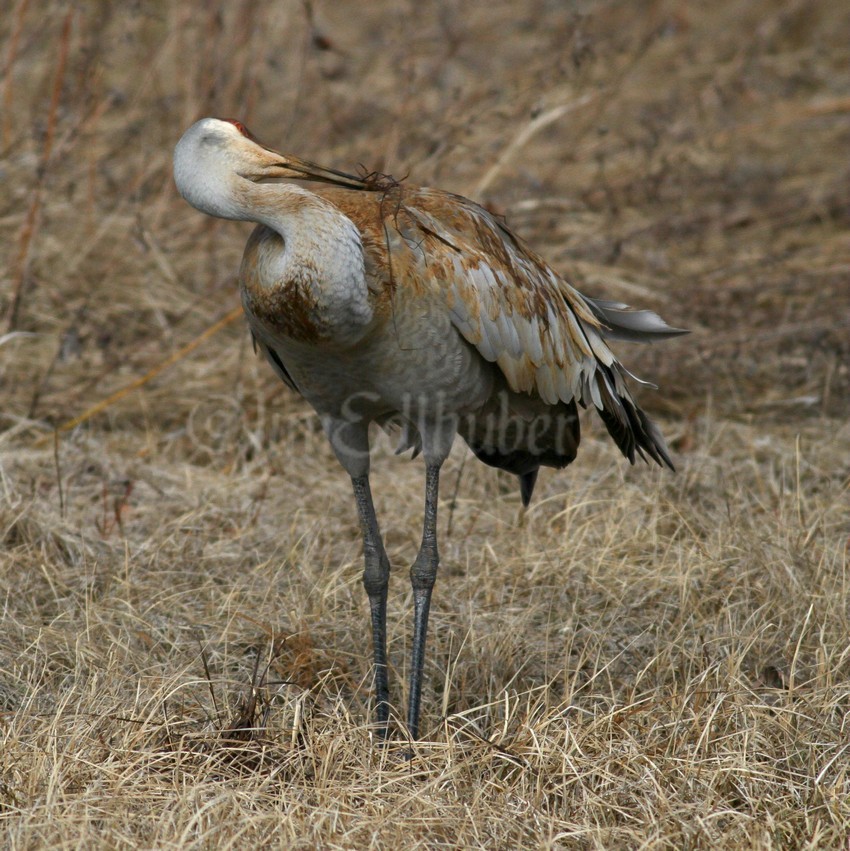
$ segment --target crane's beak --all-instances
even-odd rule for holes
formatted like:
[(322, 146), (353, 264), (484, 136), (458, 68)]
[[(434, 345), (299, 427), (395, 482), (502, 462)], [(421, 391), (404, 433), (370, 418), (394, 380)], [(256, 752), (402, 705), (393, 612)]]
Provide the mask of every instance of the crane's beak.
[(241, 135), (255, 145), (254, 156), (254, 167), (241, 173), (243, 177), (255, 181), (267, 179), (289, 179), (315, 181), (357, 190), (373, 191), (395, 185), (395, 181), (383, 175), (374, 175), (359, 177), (278, 152), (262, 143), (239, 121), (232, 119), (221, 119), (235, 126)]
[(273, 178), (315, 181), (358, 190), (367, 190), (375, 188), (368, 180), (336, 170), (324, 167), (290, 155), (283, 155), (271, 149), (261, 145), (268, 158), (264, 166), (260, 179), (269, 179)]

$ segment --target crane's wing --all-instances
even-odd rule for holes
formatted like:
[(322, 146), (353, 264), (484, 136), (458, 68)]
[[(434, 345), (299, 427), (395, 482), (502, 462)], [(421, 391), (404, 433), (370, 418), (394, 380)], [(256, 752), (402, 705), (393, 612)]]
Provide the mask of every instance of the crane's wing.
[[(673, 467), (660, 431), (634, 402), (624, 379), (629, 374), (607, 345), (606, 339), (654, 340), (686, 332), (671, 328), (652, 311), (632, 311), (622, 304), (586, 298), (567, 283), (493, 215), (467, 199), (434, 190), (420, 189), (407, 193), (402, 206), (420, 232), (416, 250), (430, 280), (440, 280), (453, 325), (487, 360), (497, 364), (513, 391), (538, 394), (548, 405), (575, 400), (584, 405), (594, 404), (618, 446), (633, 463), (635, 453)], [(410, 247), (411, 233), (402, 233)]]
[(262, 354), (285, 385), (300, 395), (301, 392), (295, 383), (277, 351), (271, 346), (259, 340), (255, 332), (251, 329), (251, 335), (254, 351)]

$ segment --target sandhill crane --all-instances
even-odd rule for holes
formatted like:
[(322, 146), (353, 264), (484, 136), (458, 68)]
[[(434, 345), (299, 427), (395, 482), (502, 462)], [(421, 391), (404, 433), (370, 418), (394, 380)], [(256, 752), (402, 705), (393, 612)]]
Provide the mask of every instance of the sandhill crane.
[[(665, 324), (656, 314), (582, 296), (492, 214), (464, 197), (375, 175), (357, 177), (278, 153), (260, 144), (239, 121), (204, 118), (188, 129), (174, 149), (174, 176), (179, 192), (192, 206), (211, 216), (258, 223), (245, 248), (240, 273), (241, 299), (256, 345), (283, 381), (316, 409), (336, 456), (351, 478), (362, 534), (365, 566), (363, 579), (371, 610), (377, 722), (382, 737), (386, 734), (390, 711), (386, 652), (386, 603), (390, 570), (370, 492), (369, 424), (401, 425), (401, 450), (422, 451), (426, 468), (422, 543), (411, 569), (414, 621), (407, 722), (411, 739), (418, 738), (422, 673), (430, 602), (438, 567), (437, 518), (439, 471), (459, 433), (481, 461), (518, 475), (522, 503), (529, 504), (540, 466), (562, 468), (574, 460), (579, 441), (578, 405), (595, 407), (618, 447), (633, 464), (636, 454), (673, 468), (661, 433), (634, 401), (624, 381), (627, 373), (607, 345), (609, 339), (649, 341), (684, 333)], [(277, 177), (323, 183), (310, 191), (297, 184), (263, 182)]]

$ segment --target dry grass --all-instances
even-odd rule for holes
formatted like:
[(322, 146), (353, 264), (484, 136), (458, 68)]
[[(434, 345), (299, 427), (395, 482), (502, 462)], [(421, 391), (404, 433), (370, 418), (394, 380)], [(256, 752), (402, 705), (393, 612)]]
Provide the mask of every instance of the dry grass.
[[(370, 2), (355, 15), (345, 3), (78, 4), (20, 0), (1, 18), (0, 379), (0, 579), (4, 593), (0, 664), (0, 815), (6, 848), (449, 847), (839, 848), (850, 836), (848, 577), (850, 454), (850, 15), (845, 2), (609, 3), (524, 3), (444, 3)], [(573, 468), (543, 477), (535, 506), (521, 519), (513, 483), (455, 451), (444, 478), (441, 575), (435, 595), (423, 718), (427, 738), (405, 762), (403, 745), (377, 748), (369, 737), (370, 671), (359, 540), (349, 488), (307, 410), (253, 357), (242, 322), (231, 323), (188, 354), (179, 351), (239, 304), (233, 280), (248, 227), (204, 219), (178, 199), (170, 181), (170, 150), (184, 128), (202, 113), (240, 116), (267, 142), (341, 168), (363, 165), (483, 197), (586, 291), (655, 308), (694, 335), (628, 357), (663, 388), (642, 397), (674, 441), (679, 475), (625, 465), (594, 423)], [(374, 483), (391, 562), (390, 639), (394, 701), (401, 707), (411, 612), (406, 570), (415, 552), (421, 516), (422, 469), (379, 444)], [(55, 442), (51, 430), (179, 352), (175, 365)]]

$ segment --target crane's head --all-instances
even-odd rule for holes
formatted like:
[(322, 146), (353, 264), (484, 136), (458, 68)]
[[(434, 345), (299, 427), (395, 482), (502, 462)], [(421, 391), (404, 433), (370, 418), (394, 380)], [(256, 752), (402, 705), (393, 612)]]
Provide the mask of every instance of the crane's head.
[(320, 181), (354, 189), (366, 189), (370, 186), (359, 178), (319, 166), (292, 156), (281, 154), (261, 144), (241, 122), (229, 119), (204, 118), (192, 125), (179, 140), (174, 153), (174, 178), (181, 195), (191, 204), (204, 212), (224, 218), (243, 218), (233, 207), (240, 179), (256, 182), (278, 178)]

